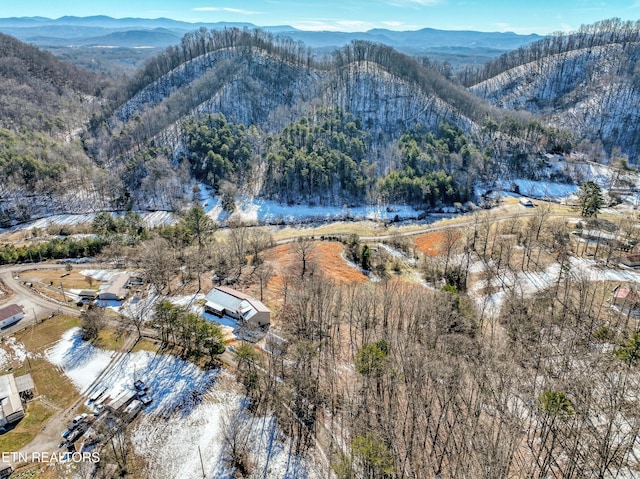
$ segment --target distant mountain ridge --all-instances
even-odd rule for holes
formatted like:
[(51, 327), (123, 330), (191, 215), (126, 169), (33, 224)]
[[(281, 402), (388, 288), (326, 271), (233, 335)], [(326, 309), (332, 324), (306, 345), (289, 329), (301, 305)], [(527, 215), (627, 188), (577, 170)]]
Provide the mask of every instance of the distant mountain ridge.
[[(218, 30), (228, 27), (245, 28), (260, 28), (269, 32), (287, 36), (315, 48), (344, 46), (354, 40), (363, 40), (386, 44), (402, 51), (413, 53), (441, 47), (481, 48), (504, 51), (511, 50), (541, 39), (541, 35), (519, 35), (512, 32), (449, 31), (426, 28), (414, 31), (398, 31), (383, 29), (374, 29), (364, 32), (303, 31), (287, 25), (258, 27), (249, 23), (216, 22), (212, 23), (192, 23), (164, 18), (151, 19), (133, 18), (122, 18), (118, 19), (106, 16), (95, 16), (85, 17), (66, 16), (56, 19), (41, 17), (22, 17), (0, 18), (0, 32), (12, 35), (21, 40), (42, 46), (63, 44), (62, 39), (82, 39), (79, 44), (88, 45), (87, 40), (93, 37), (103, 38), (116, 32), (137, 31), (141, 42), (145, 41), (148, 37), (142, 34), (146, 30), (165, 29), (179, 36), (187, 32), (203, 28)], [(132, 35), (121, 37), (111, 36), (115, 46), (131, 47)], [(172, 36), (166, 36), (165, 43), (157, 41), (159, 47), (169, 46), (174, 43)], [(142, 43), (132, 46), (146, 46)]]

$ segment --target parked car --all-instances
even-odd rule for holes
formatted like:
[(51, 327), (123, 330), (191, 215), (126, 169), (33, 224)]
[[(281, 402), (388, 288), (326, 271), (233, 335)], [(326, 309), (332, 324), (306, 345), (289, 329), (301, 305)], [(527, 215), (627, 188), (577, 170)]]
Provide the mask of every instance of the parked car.
[(143, 381), (139, 380), (136, 380), (134, 383), (134, 387), (139, 391), (144, 391), (148, 389), (146, 385)]
[(61, 435), (64, 439), (68, 438), (68, 436), (72, 433), (72, 429), (66, 429)]
[(143, 406), (147, 406), (152, 403), (153, 399), (148, 395), (147, 396), (146, 394), (140, 397), (139, 398), (139, 399), (143, 405)]
[(74, 423), (72, 424), (76, 424), (83, 421), (87, 416), (86, 412), (75, 417), (72, 422)]

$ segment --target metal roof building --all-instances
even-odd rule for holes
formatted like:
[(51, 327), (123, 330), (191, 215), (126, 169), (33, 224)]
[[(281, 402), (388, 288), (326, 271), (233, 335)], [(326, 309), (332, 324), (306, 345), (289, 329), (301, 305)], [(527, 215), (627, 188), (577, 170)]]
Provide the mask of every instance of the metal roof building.
[(250, 323), (257, 326), (262, 326), (270, 324), (270, 310), (260, 301), (250, 296), (227, 287), (220, 286), (211, 290), (206, 296), (205, 310), (219, 316), (228, 316), (245, 323)]
[(21, 306), (14, 304), (10, 304), (0, 309), (0, 328), (6, 327), (15, 323), (24, 317), (24, 312)]
[(31, 376), (28, 374), (16, 378), (13, 374), (0, 376), (0, 427), (4, 426), (9, 423), (17, 421), (23, 418), (25, 414), (24, 408), (22, 403), (21, 394), (32, 392), (35, 387)]
[(103, 300), (123, 300), (128, 295), (129, 291), (127, 288), (130, 279), (130, 275), (125, 273), (121, 273), (114, 277), (114, 278), (110, 285), (106, 289), (102, 290), (98, 293), (98, 299)]

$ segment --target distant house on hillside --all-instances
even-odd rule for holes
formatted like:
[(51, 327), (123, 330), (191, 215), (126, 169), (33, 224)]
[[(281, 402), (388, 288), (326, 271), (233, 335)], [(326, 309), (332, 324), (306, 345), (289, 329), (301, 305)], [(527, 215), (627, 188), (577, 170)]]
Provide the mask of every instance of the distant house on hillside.
[(24, 317), (24, 312), (22, 307), (16, 304), (10, 304), (0, 309), (0, 328), (4, 328), (16, 323)]
[(130, 275), (125, 273), (121, 273), (116, 276), (108, 287), (102, 290), (98, 294), (98, 300), (124, 300), (127, 296), (129, 292), (127, 288), (129, 285)]
[(227, 287), (219, 286), (211, 290), (206, 296), (205, 311), (220, 316), (228, 316), (244, 323), (248, 323), (260, 327), (270, 324), (270, 310), (260, 301), (250, 296), (243, 293)]
[(640, 305), (640, 297), (637, 292), (633, 289), (628, 287), (623, 287), (619, 286), (614, 289), (613, 294), (613, 304), (617, 306), (626, 308), (631, 309), (637, 309)]
[(640, 265), (640, 254), (628, 254), (622, 256), (619, 261), (622, 264), (629, 267), (639, 267)]

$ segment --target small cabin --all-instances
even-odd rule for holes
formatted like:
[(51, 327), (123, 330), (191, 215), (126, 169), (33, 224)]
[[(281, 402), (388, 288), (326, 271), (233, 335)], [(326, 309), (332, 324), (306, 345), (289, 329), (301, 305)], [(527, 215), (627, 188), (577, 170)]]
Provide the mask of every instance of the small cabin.
[(526, 197), (521, 197), (519, 200), (520, 205), (521, 205), (525, 207), (532, 208), (535, 206), (531, 199), (530, 199)]

